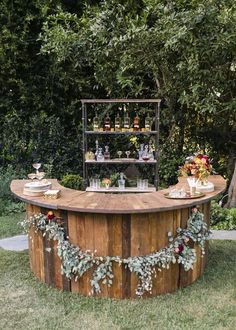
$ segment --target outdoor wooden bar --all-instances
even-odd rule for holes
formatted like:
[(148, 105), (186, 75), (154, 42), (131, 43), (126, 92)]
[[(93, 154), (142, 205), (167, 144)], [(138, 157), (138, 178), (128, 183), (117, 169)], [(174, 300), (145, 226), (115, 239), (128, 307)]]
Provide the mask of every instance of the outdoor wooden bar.
[[(203, 213), (205, 221), (209, 226), (210, 214), (210, 200), (225, 190), (226, 182), (221, 176), (210, 176), (209, 180), (215, 184), (215, 192), (207, 193), (203, 198), (182, 200), (174, 199), (167, 199), (164, 195), (168, 189), (150, 193), (115, 194), (78, 191), (63, 187), (55, 180), (51, 180), (54, 189), (61, 189), (61, 198), (54, 200), (47, 200), (42, 197), (23, 196), (23, 186), (29, 180), (14, 180), (11, 184), (11, 190), (15, 196), (26, 203), (28, 216), (41, 212), (45, 214), (52, 209), (56, 216), (63, 218), (65, 229), (71, 243), (85, 250), (97, 251), (97, 256), (119, 256), (123, 258), (146, 255), (159, 250), (168, 244), (167, 232), (171, 231), (175, 234), (177, 227), (185, 228), (193, 206), (198, 205)], [(60, 262), (56, 249), (56, 241), (49, 241), (38, 232), (37, 234), (32, 227), (29, 233), (29, 249), (30, 265), (33, 272), (41, 281), (61, 289), (79, 293), (86, 296), (91, 295), (91, 287), (90, 282), (91, 270), (84, 274), (77, 282), (68, 280), (61, 275)], [(152, 293), (146, 296), (154, 296), (175, 291), (194, 282), (203, 272), (206, 264), (207, 256), (201, 257), (200, 247), (196, 246), (197, 260), (193, 269), (187, 272), (178, 264), (171, 265), (170, 269), (159, 272), (154, 280)], [(102, 292), (96, 296), (115, 298), (119, 299), (136, 297), (135, 291), (138, 279), (132, 272), (117, 264), (113, 264), (114, 275), (113, 284), (110, 288), (102, 284)], [(182, 178), (177, 185), (183, 187), (186, 183), (186, 179)]]

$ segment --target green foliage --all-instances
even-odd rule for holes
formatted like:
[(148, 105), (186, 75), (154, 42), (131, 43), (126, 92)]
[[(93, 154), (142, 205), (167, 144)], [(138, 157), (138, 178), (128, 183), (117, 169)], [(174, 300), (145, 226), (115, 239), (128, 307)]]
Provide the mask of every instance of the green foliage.
[(88, 269), (93, 269), (93, 273), (91, 281), (92, 292), (101, 292), (100, 282), (112, 286), (114, 276), (112, 268), (113, 263), (117, 263), (121, 266), (122, 264), (132, 272), (136, 273), (138, 277), (138, 284), (136, 292), (137, 296), (142, 296), (146, 292), (151, 292), (152, 288), (152, 276), (156, 273), (156, 269), (161, 272), (161, 269), (168, 269), (172, 263), (175, 264), (176, 262), (182, 265), (186, 271), (193, 269), (193, 265), (196, 261), (196, 251), (188, 246), (189, 239), (201, 246), (202, 254), (205, 254), (204, 248), (205, 241), (209, 239), (209, 231), (205, 222), (203, 214), (195, 208), (188, 221), (187, 229), (178, 228), (175, 239), (170, 231), (168, 237), (169, 242), (167, 246), (158, 251), (149, 254), (145, 256), (131, 257), (124, 259), (118, 256), (96, 256), (95, 252), (81, 250), (79, 246), (75, 247), (65, 238), (65, 234), (61, 218), (59, 222), (55, 216), (52, 218), (42, 214), (36, 214), (20, 223), (26, 231), (32, 226), (36, 232), (41, 231), (44, 238), (57, 240), (57, 251), (62, 263), (61, 268), (63, 274), (70, 279), (74, 277), (76, 280), (84, 274)]
[[(29, 170), (33, 159), (39, 159), (43, 163), (52, 166), (50, 176), (60, 177), (65, 173), (82, 173), (81, 124), (81, 113), (80, 98), (113, 97), (161, 97), (163, 101), (161, 108), (160, 150), (161, 156), (160, 177), (163, 184), (175, 183), (177, 167), (181, 161), (181, 155), (199, 149), (213, 157), (213, 166), (222, 174), (226, 174), (226, 165), (236, 154), (233, 131), (235, 123), (236, 86), (235, 73), (236, 46), (235, 39), (236, 9), (235, 0), (221, 1), (214, 0), (209, 3), (203, 0), (179, 1), (171, 2), (158, 0), (130, 1), (93, 1), (67, 2), (58, 0), (53, 2), (48, 0), (30, 2), (14, 1), (14, 7), (8, 0), (4, 0), (0, 3), (2, 32), (0, 38), (0, 63), (1, 67), (0, 82), (1, 111), (0, 126), (0, 165), (12, 164), (17, 167), (19, 163)], [(171, 140), (171, 148), (167, 147)]]
[(211, 208), (211, 228), (213, 229), (226, 230), (231, 230), (236, 229), (236, 208), (229, 209), (221, 207), (219, 204), (214, 201), (212, 201)]
[(0, 217), (1, 215), (5, 215), (22, 212), (25, 210), (24, 203), (18, 202), (17, 201), (12, 194), (10, 190), (10, 184), (13, 179), (25, 178), (24, 171), (21, 169), (15, 170), (14, 171), (13, 166), (9, 165), (5, 168), (0, 168)]
[(82, 190), (83, 188), (83, 179), (80, 175), (72, 174), (67, 174), (63, 176), (60, 182), (61, 184), (62, 185), (68, 188), (79, 190)]

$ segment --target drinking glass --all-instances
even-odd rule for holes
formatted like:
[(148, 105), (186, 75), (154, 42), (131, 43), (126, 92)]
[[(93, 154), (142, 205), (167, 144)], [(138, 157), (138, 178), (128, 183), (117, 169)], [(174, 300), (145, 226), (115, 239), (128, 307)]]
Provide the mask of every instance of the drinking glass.
[(121, 158), (122, 152), (123, 151), (117, 151), (117, 153), (119, 157), (120, 158)]
[(143, 189), (147, 190), (148, 188), (148, 181), (149, 180), (145, 179), (143, 181)]
[(28, 173), (28, 178), (32, 180), (32, 181), (37, 178), (36, 174), (34, 173), (30, 173), (29, 175)]
[(40, 173), (39, 172), (39, 168), (41, 167), (41, 163), (33, 163), (32, 165), (35, 170), (36, 168), (36, 174)]
[(125, 151), (125, 153), (127, 157), (128, 159), (129, 157), (131, 152), (129, 151)]

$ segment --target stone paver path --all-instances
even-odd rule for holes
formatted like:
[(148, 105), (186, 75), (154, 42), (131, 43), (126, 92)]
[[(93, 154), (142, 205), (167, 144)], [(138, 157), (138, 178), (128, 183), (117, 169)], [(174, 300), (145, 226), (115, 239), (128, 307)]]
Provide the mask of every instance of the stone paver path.
[(5, 238), (0, 240), (0, 248), (2, 248), (6, 250), (18, 251), (22, 251), (28, 249), (28, 239), (27, 235), (18, 235), (13, 237)]
[(227, 240), (236, 240), (236, 230), (232, 230), (228, 231), (224, 230), (211, 230), (212, 232), (212, 239)]
[[(2, 248), (6, 250), (19, 251), (27, 250), (28, 248), (28, 240), (27, 235), (17, 235), (17, 236), (1, 239), (0, 240), (0, 248)], [(227, 231), (223, 230), (212, 230), (212, 239), (227, 240), (236, 240), (236, 230)]]

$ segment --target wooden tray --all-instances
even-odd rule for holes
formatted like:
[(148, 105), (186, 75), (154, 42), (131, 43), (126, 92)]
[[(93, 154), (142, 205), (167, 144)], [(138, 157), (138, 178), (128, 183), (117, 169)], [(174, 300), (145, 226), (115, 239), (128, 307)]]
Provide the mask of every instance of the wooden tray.
[(173, 199), (193, 199), (200, 198), (205, 196), (206, 195), (200, 192), (198, 194), (198, 192), (194, 194), (194, 195), (182, 197), (173, 197), (169, 196), (169, 193), (165, 193), (164, 195), (166, 198)]

